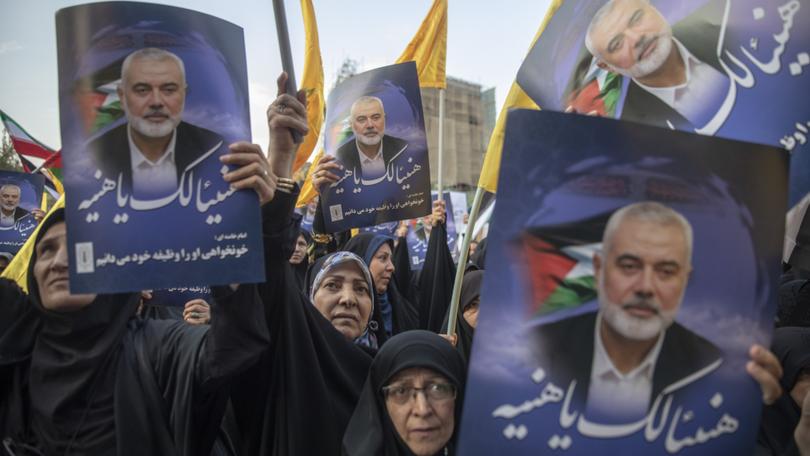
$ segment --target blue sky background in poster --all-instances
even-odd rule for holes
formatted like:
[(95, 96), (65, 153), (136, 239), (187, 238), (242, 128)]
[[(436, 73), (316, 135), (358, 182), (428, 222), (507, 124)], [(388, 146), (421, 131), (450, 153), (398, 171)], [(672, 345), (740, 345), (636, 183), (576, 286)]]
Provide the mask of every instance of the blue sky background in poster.
[[(66, 8), (57, 13), (60, 107), (67, 201), (68, 240), (71, 250), (70, 261), (71, 289), (77, 292), (109, 292), (260, 281), (263, 276), (259, 210), (254, 191), (232, 192), (221, 176), (229, 170), (218, 159), (230, 143), (250, 138), (247, 77), (242, 28), (218, 18), (184, 9), (142, 3), (108, 2)], [(126, 122), (116, 90), (124, 57), (143, 47), (159, 47), (175, 54), (184, 62), (187, 86), (181, 124), (177, 128), (175, 151), (178, 188), (174, 193), (144, 191), (130, 188), (131, 173), (126, 138)]]
[[(500, 189), (489, 235), (487, 268), (462, 420), (460, 455), (519, 454), (566, 449), (565, 454), (706, 454), (747, 454), (753, 448), (761, 407), (759, 386), (744, 372), (748, 349), (754, 341), (768, 346), (774, 316), (786, 196), (787, 154), (777, 148), (690, 134), (595, 117), (571, 116), (556, 112), (516, 110), (509, 114), (500, 180), (511, 184)], [(596, 419), (575, 405), (564, 406), (569, 384), (549, 386), (553, 372), (540, 372), (529, 340), (540, 325), (596, 310), (595, 298), (552, 313), (537, 312), (531, 273), (530, 252), (524, 247), (527, 236), (561, 226), (573, 226), (561, 237), (577, 248), (600, 241), (606, 217), (588, 237), (586, 225), (631, 202), (657, 200), (686, 216), (694, 231), (693, 270), (675, 321), (708, 340), (722, 351), (722, 363), (707, 375), (662, 397), (662, 405), (633, 426)], [(705, 442), (690, 442), (700, 427), (712, 433)]]
[[(374, 96), (383, 101), (385, 115), (385, 124), (383, 141), (384, 155), (386, 162), (386, 173), (380, 178), (364, 178), (358, 168), (356, 176), (352, 166), (346, 163), (340, 181), (323, 193), (321, 199), (327, 232), (335, 232), (351, 228), (377, 225), (384, 222), (415, 218), (430, 213), (430, 178), (428, 154), (419, 82), (414, 61), (380, 68), (356, 75), (342, 82), (330, 93), (327, 105), (324, 145), (327, 155), (340, 156), (339, 150), (345, 145), (347, 153), (358, 154), (356, 147), (350, 147), (356, 140), (351, 128), (350, 110), (353, 103), (362, 96)], [(404, 149), (399, 147), (387, 151), (395, 144), (403, 144)]]
[[(774, 3), (757, 0), (689, 0), (675, 2), (651, 1), (672, 27), (672, 34), (695, 56), (716, 70), (723, 80), (711, 96), (704, 96), (706, 111), (693, 115), (691, 121), (673, 114), (668, 106), (642, 89), (628, 77), (611, 78), (609, 73), (596, 69), (584, 44), (585, 32), (594, 14), (605, 2), (598, 0), (565, 1), (523, 63), (518, 75), (518, 83), (542, 108), (562, 111), (573, 105), (577, 112), (597, 112), (601, 115), (639, 121), (666, 127), (669, 120), (674, 128), (786, 148), (791, 152), (789, 207), (794, 207), (810, 190), (810, 152), (806, 143), (810, 137), (810, 107), (799, 94), (805, 94), (810, 83), (810, 8), (806, 0), (782, 0)], [(616, 105), (611, 108), (609, 100), (617, 97)], [(592, 95), (601, 95), (604, 105)]]
[(12, 224), (7, 226), (0, 222), (0, 252), (5, 252), (15, 254), (34, 230), (37, 224), (31, 212), (32, 209), (39, 209), (44, 185), (44, 177), (39, 174), (31, 174), (6, 171), (0, 171), (0, 189), (7, 185), (19, 187), (19, 203), (14, 209), (14, 220)]

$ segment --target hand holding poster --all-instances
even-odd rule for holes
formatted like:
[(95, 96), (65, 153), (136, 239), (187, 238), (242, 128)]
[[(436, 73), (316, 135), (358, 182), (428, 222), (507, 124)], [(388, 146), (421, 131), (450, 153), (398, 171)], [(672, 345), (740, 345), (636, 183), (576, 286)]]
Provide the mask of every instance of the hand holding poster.
[(6, 171), (0, 171), (0, 253), (14, 255), (20, 248), (36, 227), (38, 222), (33, 213), (39, 210), (44, 184), (44, 176)]
[(247, 80), (243, 36), (241, 28), (207, 15), (183, 9), (141, 3), (113, 2), (77, 6), (58, 11), (57, 22), (61, 124), (67, 194), (67, 212), (71, 291), (76, 292), (108, 292), (255, 281), (264, 277), (256, 193), (252, 191), (236, 191), (223, 177), (234, 169), (219, 160), (228, 152), (261, 153), (245, 146), (229, 150), (229, 144), (250, 139)]
[(357, 227), (376, 225), (384, 222), (413, 218), (430, 213), (430, 173), (420, 90), (414, 61), (375, 69), (352, 77), (339, 84), (330, 94), (327, 104), (325, 148), (327, 154), (336, 157), (342, 167), (337, 173), (338, 180), (321, 189), (321, 200), (327, 232), (335, 232)]
[(572, 454), (751, 454), (761, 407), (759, 388), (745, 371), (749, 347), (756, 342), (767, 346), (773, 320), (786, 196), (787, 154), (780, 149), (603, 119), (542, 111), (513, 111), (509, 116), (500, 181), (511, 183), (500, 188), (488, 242), (487, 268), (462, 421), (460, 454), (537, 454), (540, 448)]

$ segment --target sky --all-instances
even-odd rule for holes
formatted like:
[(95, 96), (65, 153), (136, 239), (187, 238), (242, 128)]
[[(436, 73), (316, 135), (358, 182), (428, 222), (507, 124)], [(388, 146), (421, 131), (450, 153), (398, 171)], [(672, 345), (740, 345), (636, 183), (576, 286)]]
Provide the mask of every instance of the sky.
[[(63, 0), (3, 0), (0, 9), (0, 107), (33, 136), (50, 147), (59, 148), (61, 144), (58, 113), (55, 14), (59, 9), (88, 2)], [(502, 0), (495, 2), (480, 0), (449, 0), (447, 75), (482, 85), (483, 88), (496, 87), (497, 106), (499, 110), (551, 0)], [(363, 71), (394, 63), (415, 33), (432, 4), (432, 0), (388, 0), (366, 1), (313, 0), (317, 18), (327, 94), (343, 61), (348, 57), (358, 62), (359, 70)], [(161, 3), (200, 11), (234, 23), (244, 28), (250, 91), (252, 141), (266, 147), (268, 134), (264, 116), (267, 105), (276, 97), (275, 81), (281, 69), (271, 0), (168, 0)], [(304, 36), (299, 0), (284, 0), (296, 74), (299, 80), (303, 70)]]

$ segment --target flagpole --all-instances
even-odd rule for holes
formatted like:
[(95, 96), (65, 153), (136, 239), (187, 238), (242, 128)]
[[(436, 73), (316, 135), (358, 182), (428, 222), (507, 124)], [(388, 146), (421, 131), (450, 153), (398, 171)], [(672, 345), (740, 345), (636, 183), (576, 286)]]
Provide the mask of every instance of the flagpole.
[(450, 307), (448, 315), (448, 320), (447, 335), (454, 335), (456, 331), (458, 310), (460, 298), (461, 287), (468, 257), (469, 247), (471, 240), (474, 227), (482, 201), (484, 193), (484, 189), (479, 186), (476, 191), (465, 232), (462, 249), (459, 256), (451, 299)]
[(445, 101), (445, 89), (441, 88), (439, 90), (439, 116), (438, 139), (438, 182), (437, 184), (438, 200), (443, 200), (443, 132)]

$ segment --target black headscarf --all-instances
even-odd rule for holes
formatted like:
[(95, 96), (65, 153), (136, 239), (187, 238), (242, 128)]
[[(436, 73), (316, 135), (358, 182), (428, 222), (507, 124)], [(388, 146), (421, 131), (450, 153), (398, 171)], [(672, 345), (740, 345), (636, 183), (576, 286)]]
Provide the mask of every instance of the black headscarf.
[[(417, 309), (399, 292), (396, 280), (392, 277), (385, 293), (376, 296), (376, 305), (379, 309), (380, 316), (384, 318), (387, 308), (390, 304), (392, 322), (391, 335), (417, 328), (419, 324)], [(363, 259), (369, 268), (373, 257), (382, 245), (387, 243), (394, 252), (393, 239), (387, 236), (371, 233), (360, 233), (349, 240), (341, 249), (354, 253)], [(383, 318), (380, 322), (383, 328), (385, 327)]]
[[(304, 237), (308, 246), (303, 258), (299, 264), (293, 266), (293, 271), (294, 269), (296, 279), (300, 289), (305, 292), (307, 283), (306, 279), (309, 266), (310, 265), (308, 251), (309, 247), (313, 242), (312, 236), (305, 228), (300, 228), (299, 235)], [(297, 237), (296, 242), (297, 244)]]
[(460, 355), (448, 342), (436, 334), (428, 331), (415, 330), (402, 333), (392, 338), (380, 350), (372, 363), (366, 382), (343, 439), (343, 454), (349, 456), (388, 456), (413, 455), (399, 436), (387, 412), (382, 389), (390, 379), (400, 371), (414, 367), (422, 367), (430, 369), (444, 376), (456, 386), (458, 392), (455, 401), (455, 426), (453, 435), (447, 445), (451, 455), (459, 428), (465, 380), (465, 367)]
[(474, 253), (470, 256), (468, 266), (467, 265), (468, 271), (472, 266), (472, 269), (478, 269), (482, 270), (485, 269), (485, 264), (487, 245), (487, 238), (483, 238), (478, 244)]
[(797, 454), (793, 434), (801, 415), (801, 408), (791, 396), (790, 393), (803, 370), (810, 368), (810, 328), (794, 327), (786, 327), (775, 329), (771, 350), (779, 360), (783, 368), (783, 375), (780, 381), (783, 391), (782, 396), (774, 403), (764, 408), (757, 442), (759, 446), (767, 448), (774, 455)]
[(36, 247), (52, 226), (64, 221), (64, 209), (57, 209), (43, 222), (37, 236), (28, 271), (28, 287), (31, 303), (38, 313), (41, 324), (32, 350), (29, 380), (32, 428), (38, 442), (44, 446), (47, 454), (64, 454), (69, 449), (70, 454), (98, 454), (115, 449), (114, 393), (116, 368), (123, 338), (128, 320), (135, 314), (139, 301), (139, 295), (99, 295), (88, 305), (76, 311), (62, 312), (51, 311), (43, 307), (34, 271), (37, 262)]
[[(481, 289), (483, 283), (484, 271), (480, 270), (473, 270), (465, 273), (462, 284), (460, 300), (457, 313), (457, 318), (456, 333), (458, 338), (456, 347), (464, 359), (465, 363), (469, 363), (470, 359), (470, 353), (475, 329), (467, 323), (463, 315), (465, 308), (469, 306), (476, 298), (480, 298)], [(446, 332), (448, 325), (450, 308), (445, 318), (442, 330)]]

